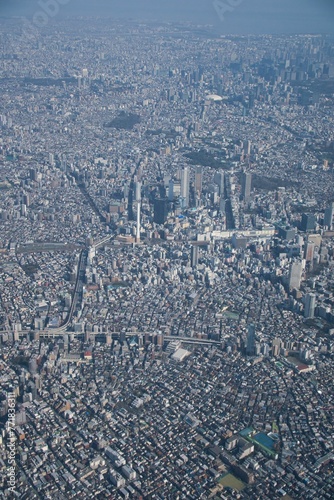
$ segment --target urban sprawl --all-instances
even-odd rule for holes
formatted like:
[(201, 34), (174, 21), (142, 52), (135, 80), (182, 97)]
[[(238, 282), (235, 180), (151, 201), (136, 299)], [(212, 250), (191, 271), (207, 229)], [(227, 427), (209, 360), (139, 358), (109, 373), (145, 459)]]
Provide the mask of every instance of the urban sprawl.
[(117, 23), (107, 19), (76, 19), (51, 23), (45, 28), (29, 30), (22, 19), (1, 20), (0, 57), (0, 498), (197, 499), (331, 499), (334, 494), (334, 224), (334, 38), (327, 36), (215, 36), (208, 27), (181, 24)]

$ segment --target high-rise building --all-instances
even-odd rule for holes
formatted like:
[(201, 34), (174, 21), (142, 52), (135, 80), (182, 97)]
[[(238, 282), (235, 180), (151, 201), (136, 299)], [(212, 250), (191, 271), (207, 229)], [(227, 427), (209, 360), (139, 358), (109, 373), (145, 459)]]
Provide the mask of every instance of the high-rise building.
[(193, 245), (191, 249), (191, 267), (196, 267), (198, 264), (199, 248), (197, 245)]
[(27, 214), (27, 207), (26, 205), (22, 203), (21, 206), (21, 216), (26, 216)]
[(278, 237), (284, 240), (291, 241), (289, 240), (294, 240), (296, 235), (296, 229), (289, 226), (281, 225), (276, 225), (276, 227), (278, 231)]
[(324, 226), (325, 226), (329, 229), (333, 228), (332, 227), (333, 215), (334, 208), (334, 204), (332, 203), (329, 207), (325, 209), (324, 218)]
[(301, 231), (305, 232), (312, 231), (315, 229), (316, 220), (314, 215), (312, 214), (302, 214), (301, 226)]
[(30, 180), (35, 181), (37, 180), (37, 173), (35, 169), (31, 169), (30, 168), (29, 173)]
[(23, 197), (23, 202), (28, 208), (30, 205), (30, 195), (28, 194), (24, 194)]
[(278, 356), (280, 352), (281, 342), (282, 341), (278, 338), (274, 338), (272, 342), (272, 355), (274, 356)]
[(307, 241), (305, 248), (304, 259), (305, 257), (306, 262), (312, 262), (314, 257), (315, 244), (311, 241)]
[(269, 356), (270, 347), (269, 346), (267, 343), (265, 343), (262, 345), (262, 349), (261, 349), (264, 356)]
[(243, 199), (247, 202), (249, 199), (251, 194), (252, 174), (250, 173), (243, 173), (242, 180), (242, 193)]
[(314, 316), (315, 307), (316, 299), (316, 295), (313, 293), (307, 293), (305, 297), (305, 301), (304, 316), (306, 318), (313, 318)]
[(225, 178), (224, 173), (218, 172), (216, 172), (214, 176), (214, 182), (217, 186), (218, 184), (219, 194), (220, 196), (224, 196)]
[(181, 172), (181, 191), (180, 195), (181, 201), (181, 208), (187, 208), (189, 205), (189, 169), (188, 167), (184, 167), (184, 168)]
[(290, 266), (289, 279), (289, 288), (292, 289), (297, 289), (297, 291), (300, 287), (301, 278), (302, 274), (302, 262), (298, 261), (294, 262), (292, 262)]

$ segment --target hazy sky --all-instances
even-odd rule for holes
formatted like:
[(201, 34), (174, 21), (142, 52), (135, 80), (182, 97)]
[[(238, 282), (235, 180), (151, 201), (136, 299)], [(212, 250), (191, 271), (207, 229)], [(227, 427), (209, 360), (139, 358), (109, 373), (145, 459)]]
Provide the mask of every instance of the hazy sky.
[(107, 16), (115, 19), (122, 18), (143, 19), (166, 21), (189, 21), (202, 24), (206, 23), (213, 24), (215, 28), (223, 33), (325, 33), (334, 33), (334, 0), (0, 0), (0, 15), (22, 15), (32, 19), (34, 14), (42, 10), (42, 4), (52, 3), (56, 5), (57, 14), (55, 18), (70, 15), (98, 15)]

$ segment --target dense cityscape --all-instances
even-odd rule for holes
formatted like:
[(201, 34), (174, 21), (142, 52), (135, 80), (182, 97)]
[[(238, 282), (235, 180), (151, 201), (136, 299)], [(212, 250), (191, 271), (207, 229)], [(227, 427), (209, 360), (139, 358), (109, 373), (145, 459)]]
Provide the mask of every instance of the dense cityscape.
[(0, 254), (0, 498), (261, 499), (331, 499), (334, 493), (334, 225), (334, 37), (322, 35), (260, 36), (213, 35), (209, 27), (178, 23), (117, 22), (84, 18), (55, 21), (38, 30), (10, 18), (0, 26)]

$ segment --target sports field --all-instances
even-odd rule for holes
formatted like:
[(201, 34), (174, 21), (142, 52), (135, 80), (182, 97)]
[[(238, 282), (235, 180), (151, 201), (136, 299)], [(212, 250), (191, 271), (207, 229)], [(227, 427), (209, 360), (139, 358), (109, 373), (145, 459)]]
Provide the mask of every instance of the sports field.
[(245, 488), (245, 484), (230, 473), (228, 473), (222, 477), (219, 481), (219, 484), (221, 484), (225, 487), (229, 487), (239, 491), (243, 490)]

